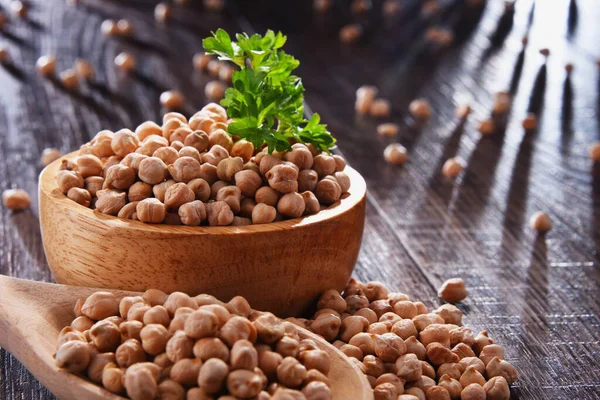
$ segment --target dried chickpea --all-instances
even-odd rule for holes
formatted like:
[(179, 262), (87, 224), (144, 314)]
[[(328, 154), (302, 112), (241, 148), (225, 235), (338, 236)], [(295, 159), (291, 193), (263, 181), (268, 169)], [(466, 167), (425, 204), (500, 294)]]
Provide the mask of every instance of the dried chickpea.
[(385, 366), (383, 361), (377, 357), (373, 355), (366, 355), (363, 359), (363, 364), (365, 367), (365, 371), (366, 375), (373, 376), (371, 377), (377, 378), (385, 373)]
[(479, 372), (482, 374), (486, 373), (485, 372), (485, 366), (486, 366), (483, 361), (476, 357), (464, 357), (458, 362), (459, 366), (461, 366), (463, 370), (463, 371), (467, 369), (472, 366)]
[(209, 54), (205, 53), (198, 53), (193, 55), (193, 60), (192, 60), (194, 68), (199, 70), (204, 71), (207, 69), (208, 64), (213, 58), (213, 56)]
[(198, 381), (199, 372), (202, 365), (202, 361), (197, 359), (185, 358), (174, 363), (170, 371), (170, 378), (174, 381), (186, 387), (191, 387), (196, 385)]
[(122, 129), (114, 133), (111, 142), (111, 146), (114, 154), (120, 157), (124, 157), (128, 154), (133, 152), (137, 149), (139, 145), (139, 141), (137, 135), (129, 129)]
[(426, 119), (430, 117), (431, 111), (430, 106), (427, 100), (423, 99), (415, 99), (410, 103), (409, 107), (409, 111), (413, 118), (418, 119)]
[(63, 87), (68, 90), (70, 91), (76, 89), (78, 86), (78, 80), (76, 72), (72, 69), (68, 69), (64, 71), (63, 71), (59, 74), (59, 78)]
[(297, 166), (300, 170), (304, 170), (309, 169), (313, 166), (313, 158), (312, 154), (306, 145), (299, 143), (295, 143), (297, 144), (292, 145), (292, 150), (286, 153), (284, 157), (285, 160), (291, 162)]
[(447, 302), (454, 303), (460, 302), (466, 298), (468, 294), (463, 280), (459, 278), (453, 278), (444, 282), (444, 284), (439, 288), (438, 295)]
[(38, 58), (36, 62), (36, 69), (38, 73), (42, 76), (47, 77), (55, 73), (56, 65), (56, 58), (51, 55), (45, 55)]
[(459, 325), (461, 324), (462, 316), (462, 312), (455, 306), (451, 304), (444, 304), (433, 312), (443, 318), (446, 324), (450, 324)]
[(94, 320), (102, 320), (102, 319), (117, 315), (119, 311), (119, 304), (114, 294), (109, 292), (104, 292), (100, 291), (92, 294), (86, 299), (81, 308), (82, 314)]
[[(472, 349), (468, 344), (462, 343), (457, 343), (452, 349), (453, 352), (458, 355), (460, 359), (467, 357), (474, 357), (475, 355), (474, 351)], [(472, 335), (469, 337), (467, 337), (471, 344), (473, 344), (473, 337)], [(451, 338), (452, 342), (455, 342), (453, 335), (453, 331), (451, 331)]]
[(500, 92), (496, 93), (495, 100), (492, 110), (493, 115), (505, 114), (509, 110), (511, 103), (511, 98), (509, 93), (505, 91)]
[(220, 359), (224, 361), (229, 361), (229, 348), (218, 338), (207, 338), (202, 338), (196, 342), (193, 348), (193, 353), (195, 357), (203, 361), (213, 358)]
[(146, 183), (141, 181), (138, 181), (131, 185), (128, 190), (127, 197), (129, 202), (136, 202), (152, 197), (153, 195), (152, 185)]
[(537, 127), (537, 118), (535, 114), (533, 113), (528, 113), (522, 122), (522, 125), (524, 129), (528, 131), (535, 130)]
[(347, 342), (353, 337), (357, 334), (366, 331), (369, 325), (369, 321), (365, 318), (360, 316), (350, 316), (342, 320), (339, 334), (342, 341)]
[(516, 369), (513, 365), (506, 361), (502, 360), (498, 357), (493, 357), (487, 364), (485, 368), (485, 374), (490, 378), (498, 376), (503, 376), (510, 386), (517, 378), (518, 374)]
[(156, 135), (158, 136), (162, 135), (162, 131), (159, 125), (152, 121), (145, 121), (136, 128), (135, 133), (137, 136), (139, 141), (144, 141), (148, 137), (152, 135)]
[(123, 393), (125, 390), (123, 383), (125, 374), (125, 370), (117, 367), (115, 363), (110, 363), (105, 366), (102, 372), (102, 385), (108, 390), (114, 393), (119, 394)]
[(212, 358), (207, 360), (202, 365), (200, 369), (197, 383), (206, 393), (211, 394), (219, 393), (223, 388), (226, 380), (229, 374), (229, 367), (222, 359)]
[(208, 149), (210, 144), (210, 140), (209, 136), (205, 133), (201, 131), (193, 131), (186, 136), (183, 141), (184, 145), (191, 147), (195, 149), (199, 152), (203, 152)]
[(231, 372), (227, 377), (227, 388), (230, 393), (238, 398), (250, 398), (256, 396), (262, 389), (263, 383), (260, 376), (252, 371), (240, 369)]
[(407, 151), (405, 147), (398, 143), (392, 143), (385, 148), (384, 153), (384, 157), (387, 162), (391, 164), (400, 165), (405, 163), (408, 158)]
[(161, 223), (165, 220), (166, 212), (165, 205), (159, 200), (155, 198), (148, 198), (141, 201), (137, 204), (136, 209), (137, 218), (141, 221), (147, 223)]
[(269, 205), (263, 203), (259, 203), (253, 208), (252, 215), (252, 222), (255, 224), (261, 224), (273, 222), (275, 219), (277, 212), (275, 208)]
[(593, 142), (589, 147), (588, 152), (589, 158), (595, 162), (600, 160), (600, 142)]
[(483, 387), (486, 393), (486, 399), (493, 400), (508, 400), (510, 397), (510, 390), (509, 385), (506, 379), (502, 376), (495, 376), (490, 379)]
[(87, 208), (91, 204), (92, 198), (91, 194), (87, 190), (80, 188), (71, 188), (67, 193), (67, 197), (79, 204)]
[(93, 343), (100, 352), (114, 352), (120, 343), (121, 337), (119, 329), (115, 324), (106, 320), (102, 320), (94, 324), (90, 330), (90, 335)]
[(407, 389), (406, 388), (405, 394), (399, 396), (398, 400), (426, 400), (425, 392), (421, 389), (417, 387), (412, 387)]
[(171, 175), (175, 181), (180, 182), (187, 183), (192, 180), (201, 177), (201, 173), (200, 164), (197, 160), (191, 157), (181, 157), (176, 160), (175, 164), (169, 165), (168, 170)]
[[(254, 171), (250, 170), (241, 170), (235, 173), (235, 182), (236, 186), (240, 189), (242, 195), (248, 197), (254, 198), (257, 192), (261, 187), (263, 183), (262, 179), (259, 174)], [(220, 161), (219, 165), (224, 162), (225, 161)]]
[(146, 361), (146, 354), (139, 341), (135, 339), (128, 339), (121, 344), (117, 349), (115, 354), (115, 358), (119, 367), (126, 368), (134, 364), (144, 362)]
[(164, 181), (167, 176), (167, 167), (161, 159), (157, 157), (148, 157), (143, 159), (142, 159), (139, 165), (139, 170), (138, 175), (140, 179), (144, 182), (149, 184), (154, 185), (158, 184)]
[(256, 191), (255, 196), (255, 200), (257, 204), (263, 203), (269, 206), (276, 207), (279, 197), (278, 193), (272, 188), (268, 186), (263, 186)]
[(127, 190), (135, 182), (136, 176), (135, 170), (133, 168), (119, 164), (110, 166), (106, 172), (103, 188), (109, 189), (111, 188), (121, 190)]
[(364, 85), (359, 87), (356, 92), (355, 111), (360, 114), (367, 114), (369, 111), (377, 95), (378, 90), (375, 86)]
[(138, 302), (133, 304), (132, 304), (127, 313), (127, 320), (136, 320), (142, 322), (145, 312), (152, 308), (148, 305), (142, 302)]
[(130, 54), (126, 52), (121, 52), (123, 53), (118, 54), (115, 59), (114, 62), (116, 66), (126, 72), (130, 72), (134, 70), (136, 66), (136, 59)]
[(302, 394), (308, 399), (323, 400), (328, 400), (332, 399), (332, 394), (329, 385), (324, 382), (318, 381), (313, 381), (306, 384), (302, 390)]
[(465, 162), (459, 157), (455, 157), (447, 160), (444, 164), (442, 168), (442, 172), (444, 176), (451, 179), (457, 177), (461, 173), (465, 166)]
[(339, 34), (340, 40), (344, 43), (352, 43), (357, 42), (362, 35), (363, 34), (363, 30), (361, 26), (357, 24), (350, 24), (345, 26), (340, 30)]
[[(21, 189), (11, 189), (5, 190), (2, 194), (2, 201), (5, 207), (11, 210), (22, 210), (29, 207), (31, 203), (31, 199), (27, 192)], [(72, 188), (66, 193), (69, 198), (68, 193), (71, 193), (71, 190), (82, 190), (84, 189)]]
[(90, 349), (86, 342), (77, 340), (73, 340), (64, 343), (59, 347), (55, 356), (56, 361), (58, 368), (63, 368), (72, 373), (78, 373), (84, 371), (89, 365), (91, 357)]
[(331, 179), (324, 178), (318, 182), (315, 191), (315, 195), (320, 203), (327, 205), (333, 204), (339, 200), (342, 194), (342, 190), (335, 178)]
[(489, 135), (495, 132), (495, 123), (493, 119), (487, 119), (479, 122), (478, 129), (479, 132), (483, 135)]
[(79, 173), (75, 171), (62, 170), (57, 173), (56, 179), (58, 187), (65, 195), (69, 190), (74, 187), (83, 188), (84, 184), (84, 179)]
[(206, 84), (205, 89), (205, 95), (208, 99), (212, 101), (216, 101), (222, 99), (224, 96), (226, 88), (226, 85), (218, 81), (211, 81)]
[(62, 154), (60, 150), (56, 148), (47, 148), (42, 151), (42, 153), (40, 157), (40, 162), (43, 167), (47, 166), (62, 156)]
[(504, 348), (496, 344), (491, 344), (483, 347), (479, 355), (479, 359), (486, 365), (495, 357), (497, 357), (501, 360), (503, 360), (505, 355)]
[(373, 103), (369, 111), (370, 115), (376, 118), (384, 118), (389, 116), (391, 112), (391, 105), (389, 101), (385, 99), (377, 99), (373, 101)]
[(125, 376), (123, 382), (124, 386), (129, 397), (134, 400), (151, 400), (156, 396), (157, 390), (157, 380), (150, 369), (136, 366), (136, 368), (128, 368), (125, 372)]
[(195, 200), (195, 193), (184, 183), (175, 183), (167, 188), (165, 195), (164, 203), (168, 208), (176, 210), (177, 209), (186, 203), (189, 203)]
[(482, 386), (476, 383), (472, 383), (465, 386), (461, 392), (460, 396), (461, 400), (486, 400), (486, 393)]
[(341, 314), (345, 310), (347, 306), (346, 301), (342, 297), (339, 292), (333, 289), (331, 289), (324, 292), (319, 299), (317, 306), (318, 309), (326, 309), (324, 308), (332, 309)]
[(394, 123), (384, 123), (377, 126), (377, 133), (383, 136), (387, 136), (394, 137), (398, 134), (399, 129), (399, 125)]
[(162, 106), (168, 109), (181, 109), (185, 101), (183, 94), (179, 91), (175, 90), (169, 90), (161, 93), (160, 98), (160, 102)]
[(179, 383), (172, 379), (165, 379), (158, 384), (157, 389), (157, 394), (158, 398), (163, 399), (180, 399), (182, 400), (186, 398), (186, 391), (183, 386)]
[(329, 175), (333, 175), (336, 170), (336, 163), (334, 157), (327, 155), (321, 154), (313, 158), (313, 163), (312, 168), (317, 174), (319, 178), (323, 178)]
[(401, 319), (393, 324), (391, 331), (393, 333), (405, 340), (413, 336), (417, 337), (417, 330), (415, 326), (413, 321), (409, 319)]
[(233, 181), (235, 174), (243, 170), (243, 161), (241, 157), (234, 157), (220, 160), (217, 167), (217, 175), (220, 180), (227, 181)]
[(459, 381), (463, 387), (465, 387), (471, 384), (476, 384), (480, 386), (484, 385), (486, 381), (482, 374), (479, 372), (475, 366), (471, 366), (464, 371), (459, 380)]
[(310, 191), (306, 191), (299, 194), (303, 197), (304, 205), (304, 214), (315, 214), (319, 212), (320, 210), (320, 205), (318, 200), (314, 194)]
[(133, 320), (128, 321), (124, 321), (119, 324), (119, 329), (121, 336), (122, 341), (130, 339), (135, 339), (139, 341), (140, 339), (140, 334), (142, 329), (144, 325), (141, 321)]
[(374, 345), (375, 347), (375, 335), (368, 333), (358, 333), (350, 339), (349, 344), (358, 347), (362, 351), (363, 355), (370, 355), (375, 354)]
[(441, 324), (430, 324), (424, 329), (419, 333), (419, 340), (426, 346), (431, 343), (437, 342), (450, 349), (451, 344), (449, 330), (445, 325)]
[(279, 381), (286, 386), (291, 388), (295, 388), (299, 387), (306, 377), (307, 369), (298, 360), (292, 357), (285, 357), (281, 362), (277, 368), (277, 376)]
[(277, 204), (277, 210), (280, 214), (289, 219), (301, 217), (305, 210), (305, 203), (303, 198), (300, 194), (296, 192), (292, 192), (284, 195), (280, 198)]
[(535, 213), (530, 217), (529, 224), (531, 228), (539, 232), (545, 233), (550, 231), (552, 228), (552, 221), (550, 217), (545, 213), (540, 211)]

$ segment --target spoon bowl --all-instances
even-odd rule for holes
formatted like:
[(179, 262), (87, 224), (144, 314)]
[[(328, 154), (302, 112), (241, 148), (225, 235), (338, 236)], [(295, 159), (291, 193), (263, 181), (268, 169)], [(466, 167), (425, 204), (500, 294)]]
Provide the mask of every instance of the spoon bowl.
[[(65, 326), (69, 325), (74, 318), (73, 307), (78, 299), (87, 297), (99, 289), (43, 283), (0, 276), (0, 346), (12, 354), (45, 386), (58, 397), (63, 400), (76, 399), (97, 400), (104, 399), (124, 399), (83, 378), (58, 368), (53, 357), (59, 332)], [(298, 327), (300, 337), (313, 339), (320, 348), (329, 354), (331, 365), (329, 376), (334, 399), (358, 400), (363, 399), (368, 400), (373, 399), (372, 391), (364, 375), (350, 363), (349, 359), (333, 346), (321, 338), (306, 330)], [(110, 290), (119, 298), (132, 295), (140, 295), (142, 293)]]

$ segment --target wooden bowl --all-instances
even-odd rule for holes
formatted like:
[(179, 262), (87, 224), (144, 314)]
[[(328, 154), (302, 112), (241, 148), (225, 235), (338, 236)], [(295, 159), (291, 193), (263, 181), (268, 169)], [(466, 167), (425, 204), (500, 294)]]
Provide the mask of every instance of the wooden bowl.
[(336, 204), (312, 216), (268, 224), (237, 227), (199, 227), (152, 225), (102, 214), (80, 205), (69, 199), (58, 189), (55, 178), (62, 159), (73, 159), (79, 152), (74, 152), (56, 161), (43, 170), (39, 180), (39, 200), (42, 238), (48, 262), (57, 282), (70, 285), (140, 291), (156, 287), (166, 292), (181, 291), (190, 294), (209, 293), (225, 301), (236, 295), (246, 296), (253, 308), (270, 311), (282, 317), (301, 315), (314, 303), (320, 293), (331, 288), (342, 290), (349, 279), (358, 256), (364, 226), (366, 189), (365, 181), (354, 169), (347, 167), (345, 171), (352, 181), (349, 193)]

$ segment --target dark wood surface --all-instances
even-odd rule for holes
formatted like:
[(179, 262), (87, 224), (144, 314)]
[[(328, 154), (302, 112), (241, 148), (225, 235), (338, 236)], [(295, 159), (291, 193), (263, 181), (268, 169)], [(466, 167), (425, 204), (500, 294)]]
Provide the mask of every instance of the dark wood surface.
[[(600, 72), (594, 61), (600, 56), (600, 4), (595, 0), (517, 0), (514, 13), (502, 18), (504, 1), (490, 0), (481, 12), (467, 8), (462, 0), (441, 1), (441, 15), (428, 19), (418, 13), (418, 1), (406, 0), (404, 11), (395, 18), (382, 18), (380, 0), (370, 15), (356, 18), (348, 10), (347, 1), (338, 1), (330, 14), (314, 16), (310, 0), (292, 1), (264, 0), (231, 2), (223, 14), (209, 14), (196, 4), (175, 10), (173, 21), (164, 27), (153, 21), (154, 2), (84, 0), (76, 9), (59, 0), (32, 0), (28, 19), (13, 18), (0, 33), (0, 42), (8, 48), (13, 62), (0, 68), (0, 189), (22, 187), (34, 196), (31, 210), (14, 214), (3, 208), (0, 217), (0, 274), (51, 282), (40, 239), (36, 194), (40, 152), (47, 147), (59, 147), (64, 153), (77, 148), (102, 128), (134, 127), (145, 119), (158, 120), (162, 112), (157, 98), (164, 89), (181, 89), (188, 98), (187, 114), (206, 103), (202, 90), (207, 77), (192, 70), (191, 57), (209, 31), (221, 27), (230, 31), (280, 29), (289, 35), (286, 49), (300, 59), (309, 108), (320, 113), (339, 141), (339, 151), (368, 180), (369, 202), (363, 245), (355, 275), (362, 280), (379, 280), (432, 306), (440, 304), (435, 292), (444, 280), (457, 276), (464, 278), (471, 294), (461, 305), (466, 326), (486, 331), (507, 349), (507, 359), (516, 365), (521, 375), (512, 392), (514, 399), (595, 399), (600, 397), (600, 279), (598, 248), (600, 241), (600, 169), (587, 158), (587, 146), (600, 137)], [(389, 140), (374, 133), (378, 120), (354, 117), (354, 91), (362, 84), (376, 84), (393, 105), (392, 121), (402, 124), (398, 140), (409, 149), (409, 162), (403, 167), (388, 166), (381, 155)], [(34, 65), (40, 54), (57, 54), (59, 71), (70, 67), (77, 56), (89, 59), (98, 69), (97, 80), (72, 94), (36, 75)], [(0, 350), (0, 399), (48, 399), (53, 397), (7, 352)], [(505, 126), (489, 137), (481, 137), (476, 128), (478, 119), (488, 118), (495, 91), (510, 89), (515, 98)], [(99, 33), (102, 19), (126, 17), (133, 21), (137, 32), (131, 39), (105, 38)], [(423, 40), (424, 31), (434, 23), (454, 28), (457, 42), (448, 49), (436, 49)], [(432, 105), (434, 115), (426, 125), (415, 127), (407, 113), (407, 105), (414, 97), (426, 97)], [(365, 36), (356, 46), (341, 45), (336, 34), (341, 26), (356, 20), (365, 26)], [(121, 75), (113, 66), (114, 56), (125, 49), (137, 56), (140, 71), (132, 76)], [(554, 230), (540, 237), (527, 226), (529, 216), (539, 210), (546, 211), (554, 220)], [(444, 160), (457, 154), (468, 162), (464, 173), (453, 183), (439, 173)], [(463, 99), (470, 99), (474, 111), (464, 127), (454, 118), (452, 109)], [(536, 132), (524, 133), (520, 123), (528, 110), (539, 112), (541, 122)], [(552, 52), (545, 67), (537, 49), (548, 46)], [(567, 79), (564, 66), (569, 61), (576, 67)], [(521, 37), (528, 32), (530, 42), (523, 52)], [(9, 1), (0, 2), (8, 10)]]

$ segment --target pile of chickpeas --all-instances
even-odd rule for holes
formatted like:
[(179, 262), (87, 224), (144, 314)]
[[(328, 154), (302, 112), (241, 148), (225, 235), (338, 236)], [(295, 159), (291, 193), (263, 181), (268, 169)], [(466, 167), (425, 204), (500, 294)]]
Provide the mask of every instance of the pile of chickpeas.
[[(362, 283), (352, 279), (341, 295), (337, 290), (327, 290), (318, 301), (317, 310), (312, 320), (291, 318), (290, 321), (321, 335), (347, 356), (365, 375), (373, 388), (376, 400), (507, 400), (510, 396), (510, 386), (519, 376), (514, 366), (504, 360), (505, 349), (493, 341), (485, 330), (476, 334), (470, 329), (461, 325), (462, 312), (453, 304), (444, 304), (432, 312), (421, 302), (412, 302), (406, 294), (389, 292), (381, 282)], [(461, 280), (453, 280), (446, 283), (441, 291), (445, 298), (460, 300), (466, 297), (466, 290)]]
[(102, 213), (147, 223), (197, 226), (208, 225), (215, 226), (261, 224), (313, 214), (339, 201), (350, 188), (350, 179), (344, 171), (346, 164), (341, 157), (320, 152), (313, 146), (300, 143), (293, 144), (290, 152), (275, 152), (269, 154), (266, 147), (255, 148), (251, 142), (228, 135), (227, 128), (229, 121), (224, 108), (212, 102), (188, 119), (180, 113), (171, 112), (164, 115), (162, 126), (150, 121), (142, 123), (135, 131), (124, 129), (114, 132), (103, 130), (96, 135), (91, 142), (82, 146), (78, 156), (71, 160), (64, 159), (56, 177), (58, 188), (73, 201)]
[(60, 332), (55, 357), (57, 366), (73, 373), (82, 375), (112, 392), (135, 400), (170, 399), (206, 400), (257, 399), (331, 399), (331, 392), (327, 375), (330, 368), (329, 356), (312, 339), (300, 339), (296, 326), (279, 319), (272, 314), (253, 311), (244, 297), (235, 297), (226, 304), (209, 295), (189, 296), (180, 292), (169, 294), (151, 288), (141, 296), (125, 297), (119, 301), (111, 292), (97, 292), (85, 299), (79, 300), (75, 306), (75, 320)]

